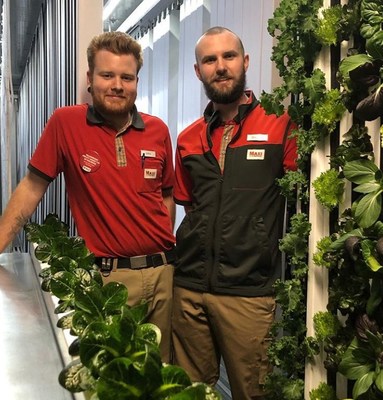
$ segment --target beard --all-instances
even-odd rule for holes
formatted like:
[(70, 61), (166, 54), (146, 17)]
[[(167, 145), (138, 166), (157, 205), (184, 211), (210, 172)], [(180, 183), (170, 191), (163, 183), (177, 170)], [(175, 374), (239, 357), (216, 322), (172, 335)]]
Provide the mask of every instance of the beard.
[(246, 86), (246, 73), (244, 69), (238, 79), (234, 81), (234, 85), (230, 88), (226, 90), (222, 90), (214, 88), (213, 85), (205, 81), (202, 81), (206, 95), (212, 102), (219, 104), (229, 104), (234, 102), (238, 100), (243, 94), (245, 90)]
[(93, 90), (91, 90), (92, 100), (94, 108), (102, 115), (106, 117), (122, 117), (128, 115), (131, 111), (134, 105), (135, 97), (130, 97), (122, 99), (121, 98), (121, 102), (109, 102), (103, 97), (99, 95), (95, 94)]

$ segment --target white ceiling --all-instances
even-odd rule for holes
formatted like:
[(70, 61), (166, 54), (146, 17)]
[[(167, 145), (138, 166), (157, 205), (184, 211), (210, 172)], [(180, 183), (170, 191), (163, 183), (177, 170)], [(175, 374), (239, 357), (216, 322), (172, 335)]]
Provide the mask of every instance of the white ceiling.
[[(10, 34), (11, 46), (11, 59), (13, 86), (16, 94), (18, 91), (22, 76), (29, 54), (36, 28), (40, 12), (42, 8), (47, 0), (10, 0), (10, 22), (11, 30)], [(141, 3), (148, 0), (120, 0), (120, 2), (106, 21), (104, 21), (104, 31), (116, 30), (135, 9)], [(155, 6), (132, 29), (134, 30), (143, 28), (145, 24), (148, 26), (155, 17), (172, 4), (177, 7), (182, 4), (182, 0), (159, 0)], [(0, 0), (0, 11), (2, 8), (3, 0)], [(109, 0), (104, 0), (104, 7), (108, 2)]]

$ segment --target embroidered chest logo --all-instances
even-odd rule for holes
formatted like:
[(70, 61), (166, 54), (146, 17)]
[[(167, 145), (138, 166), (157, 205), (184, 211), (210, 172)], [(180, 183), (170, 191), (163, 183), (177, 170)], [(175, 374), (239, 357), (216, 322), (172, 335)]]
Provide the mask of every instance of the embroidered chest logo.
[(264, 160), (265, 156), (265, 149), (248, 149), (247, 152), (247, 160)]
[(147, 179), (156, 179), (157, 177), (157, 169), (153, 169), (145, 168), (144, 171), (144, 178)]

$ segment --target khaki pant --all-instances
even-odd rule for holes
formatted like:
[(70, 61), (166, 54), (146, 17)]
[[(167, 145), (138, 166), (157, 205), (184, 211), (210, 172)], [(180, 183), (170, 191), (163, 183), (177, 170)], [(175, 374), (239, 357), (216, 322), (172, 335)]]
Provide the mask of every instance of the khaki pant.
[(160, 266), (153, 268), (145, 268), (136, 270), (128, 269), (119, 269), (111, 272), (108, 277), (103, 277), (104, 284), (111, 282), (120, 282), (126, 286), (128, 290), (128, 299), (127, 304), (131, 306), (139, 304), (144, 300), (148, 302), (149, 309), (146, 321), (157, 325), (161, 331), (161, 341), (160, 346), (162, 361), (169, 364), (170, 358), (171, 326), (173, 280), (174, 266), (169, 265)]
[(260, 398), (265, 394), (262, 389), (267, 373), (271, 371), (266, 352), (270, 342), (269, 331), (275, 315), (275, 300), (271, 297), (246, 297), (219, 295), (198, 292), (176, 287), (174, 292), (172, 325), (173, 329), (174, 363), (184, 368), (194, 382), (204, 382), (212, 386), (217, 383), (219, 376), (219, 368), (221, 356), (224, 360), (234, 400), (247, 400)]

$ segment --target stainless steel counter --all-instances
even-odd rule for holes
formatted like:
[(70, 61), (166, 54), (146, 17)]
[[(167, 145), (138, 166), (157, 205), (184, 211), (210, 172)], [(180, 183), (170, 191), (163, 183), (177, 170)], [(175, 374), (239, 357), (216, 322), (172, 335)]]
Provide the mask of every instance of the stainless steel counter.
[(59, 385), (58, 376), (64, 365), (68, 363), (70, 359), (62, 330), (55, 326), (56, 317), (52, 314), (54, 307), (50, 294), (42, 292), (34, 263), (33, 263), (29, 254), (21, 253), (11, 253), (9, 254), (0, 254), (0, 391), (2, 399), (13, 400), (64, 400), (77, 398)]

